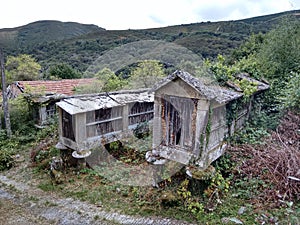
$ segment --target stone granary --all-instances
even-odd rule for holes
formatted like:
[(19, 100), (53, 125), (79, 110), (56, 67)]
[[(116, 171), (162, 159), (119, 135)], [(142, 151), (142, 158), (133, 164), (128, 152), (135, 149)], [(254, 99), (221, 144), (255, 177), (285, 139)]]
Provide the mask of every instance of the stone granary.
[[(132, 130), (141, 123), (153, 121), (153, 137), (152, 150), (147, 153), (147, 160), (155, 163), (156, 159), (161, 161), (162, 158), (178, 162), (187, 165), (194, 162), (200, 169), (205, 169), (212, 162), (223, 154), (226, 146), (225, 138), (241, 128), (248, 117), (251, 109), (251, 101), (243, 105), (236, 113), (236, 117), (228, 123), (226, 116), (228, 105), (243, 96), (243, 92), (232, 89), (205, 83), (183, 71), (176, 71), (158, 83), (150, 90), (144, 90), (126, 91), (68, 97), (57, 103), (59, 116), (60, 150), (66, 148), (73, 150), (74, 156), (81, 158), (81, 153), (88, 157), (91, 150), (95, 147), (119, 140), (132, 134)], [(266, 84), (252, 79), (245, 75), (241, 74), (238, 79), (246, 79), (257, 84), (257, 93), (270, 87)]]
[[(225, 138), (241, 128), (248, 117), (251, 109), (251, 100), (246, 104), (237, 112), (237, 116), (228, 125), (226, 114), (227, 105), (231, 102), (242, 97), (243, 93), (238, 91), (212, 84), (205, 84), (198, 79), (192, 77), (189, 73), (181, 71), (176, 71), (155, 85), (152, 90), (154, 93), (154, 110), (153, 133), (153, 148), (152, 155), (181, 163), (187, 165), (191, 163), (195, 163), (199, 169), (206, 169), (209, 164), (218, 158), (223, 154), (226, 147)], [(266, 84), (252, 79), (240, 73), (239, 79), (246, 79), (257, 84), (257, 93), (270, 87)]]

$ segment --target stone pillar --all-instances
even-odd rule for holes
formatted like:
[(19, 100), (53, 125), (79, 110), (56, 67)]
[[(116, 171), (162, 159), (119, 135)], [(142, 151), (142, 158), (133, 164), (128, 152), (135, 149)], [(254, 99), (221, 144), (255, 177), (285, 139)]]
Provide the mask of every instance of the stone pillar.
[(154, 187), (158, 187), (158, 183), (164, 179), (163, 176), (165, 166), (166, 162), (166, 159), (159, 159), (161, 160), (157, 160), (153, 162), (153, 167), (152, 165), (153, 171), (153, 185)]
[(161, 115), (161, 102), (159, 97), (155, 97), (154, 104), (154, 111), (153, 128), (153, 142), (152, 147), (155, 148), (160, 145), (162, 140)]
[(47, 119), (46, 106), (39, 106), (39, 118), (37, 118), (38, 124), (39, 125), (43, 125)]
[(74, 151), (72, 154), (73, 157), (77, 159), (77, 169), (80, 170), (84, 168), (86, 168), (86, 158), (91, 155), (91, 151), (89, 150), (77, 150), (79, 151)]

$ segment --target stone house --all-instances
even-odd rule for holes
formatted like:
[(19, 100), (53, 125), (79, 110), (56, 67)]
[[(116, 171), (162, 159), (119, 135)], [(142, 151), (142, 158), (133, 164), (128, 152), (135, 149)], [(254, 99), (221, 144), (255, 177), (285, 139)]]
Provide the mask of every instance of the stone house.
[(21, 94), (25, 97), (29, 104), (31, 113), (35, 122), (37, 126), (42, 126), (47, 124), (48, 120), (52, 118), (56, 115), (56, 108), (55, 103), (68, 96), (74, 95), (74, 91), (76, 87), (94, 82), (94, 78), (90, 78), (86, 79), (75, 79), (51, 80), (20, 81), (14, 82), (8, 86), (7, 91), (9, 99), (13, 99)]

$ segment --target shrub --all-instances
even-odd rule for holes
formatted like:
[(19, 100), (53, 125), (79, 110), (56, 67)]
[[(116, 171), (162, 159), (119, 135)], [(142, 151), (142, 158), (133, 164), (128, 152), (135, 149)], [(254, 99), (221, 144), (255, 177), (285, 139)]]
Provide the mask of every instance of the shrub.
[(17, 144), (14, 140), (8, 141), (5, 130), (0, 130), (0, 147), (1, 145), (0, 154), (0, 171), (2, 171), (11, 168), (13, 165), (14, 160), (13, 158), (14, 150)]
[(12, 151), (9, 149), (1, 149), (0, 152), (0, 171), (2, 171), (8, 169), (12, 167), (14, 162)]

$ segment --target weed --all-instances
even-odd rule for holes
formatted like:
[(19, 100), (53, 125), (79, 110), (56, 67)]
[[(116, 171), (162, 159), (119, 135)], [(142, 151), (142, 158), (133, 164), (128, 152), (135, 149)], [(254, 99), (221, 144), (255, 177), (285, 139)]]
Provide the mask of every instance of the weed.
[(99, 219), (100, 218), (99, 215), (95, 215), (94, 218), (95, 221)]
[(9, 184), (8, 187), (11, 191), (18, 192), (20, 191), (12, 184)]
[(48, 200), (43, 204), (48, 207), (52, 207), (57, 206), (57, 204), (53, 202), (49, 202)]
[(39, 188), (44, 191), (53, 191), (57, 190), (57, 187), (50, 181), (46, 181), (41, 183), (38, 185), (38, 189)]
[(254, 197), (259, 194), (261, 189), (265, 188), (267, 185), (264, 181), (258, 178), (251, 178), (245, 177), (236, 181), (234, 186), (236, 189), (236, 196), (237, 196), (243, 199), (250, 199)]
[(37, 202), (39, 201), (39, 198), (35, 196), (31, 196), (28, 198), (30, 201)]
[(75, 183), (75, 179), (73, 178), (71, 178), (67, 181), (70, 183)]
[(262, 144), (263, 137), (265, 137), (269, 135), (269, 134), (265, 128), (261, 127), (257, 127), (247, 123), (243, 130), (240, 130), (242, 131), (236, 133), (231, 139), (233, 143), (240, 144), (246, 143), (253, 144)]

